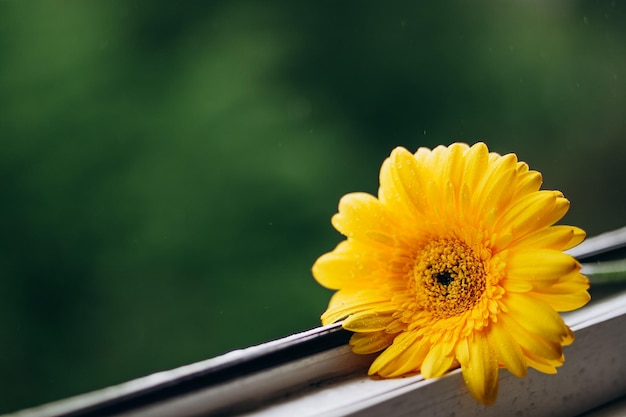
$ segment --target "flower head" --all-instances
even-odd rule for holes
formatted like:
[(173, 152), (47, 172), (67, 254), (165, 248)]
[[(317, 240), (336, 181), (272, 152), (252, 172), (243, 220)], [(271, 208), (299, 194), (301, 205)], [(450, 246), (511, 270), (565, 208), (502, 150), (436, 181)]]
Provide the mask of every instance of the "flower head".
[(448, 147), (420, 148), (414, 155), (403, 148), (395, 148), (382, 165), (378, 198), (364, 193), (349, 193), (340, 200), (339, 211), (332, 219), (333, 226), (346, 237), (334, 250), (321, 256), (313, 266), (313, 275), (322, 286), (337, 290), (321, 318), (324, 325), (343, 319), (343, 327), (354, 332), (350, 342), (355, 352), (364, 354), (382, 351), (372, 364), (368, 372), (387, 378), (419, 371), (426, 378), (439, 377), (452, 368), (460, 366), (467, 386), (474, 398), (485, 404), (493, 404), (497, 395), (499, 367), (504, 367), (517, 377), (524, 377), (529, 366), (545, 373), (554, 373), (564, 360), (562, 347), (573, 342), (573, 334), (557, 312), (576, 309), (589, 302), (588, 279), (580, 273), (580, 264), (564, 251), (580, 243), (586, 235), (578, 227), (553, 225), (568, 211), (569, 201), (558, 191), (540, 190), (542, 174), (531, 170), (513, 154), (501, 155), (489, 152), (485, 144), (468, 145), (456, 143)]

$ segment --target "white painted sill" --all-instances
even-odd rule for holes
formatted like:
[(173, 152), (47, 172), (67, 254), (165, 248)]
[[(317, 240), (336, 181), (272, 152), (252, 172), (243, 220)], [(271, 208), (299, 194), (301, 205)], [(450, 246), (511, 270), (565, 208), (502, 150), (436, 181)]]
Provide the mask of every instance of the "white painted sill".
[[(566, 361), (556, 375), (546, 375), (530, 370), (527, 377), (520, 379), (504, 370), (500, 371), (500, 391), (496, 405), (487, 408), (475, 402), (466, 390), (460, 371), (456, 369), (438, 380), (424, 380), (420, 375), (378, 381), (367, 376), (367, 369), (374, 356), (353, 355), (346, 343), (350, 335), (337, 324), (311, 330), (172, 370), (158, 373), (109, 388), (16, 413), (15, 417), (124, 416), (299, 416), (534, 416), (572, 416), (605, 417), (626, 415), (626, 291), (622, 291), (593, 301), (588, 306), (563, 316), (577, 336), (574, 344), (565, 348)], [(620, 254), (626, 247), (626, 228), (588, 240), (572, 255), (591, 261), (585, 268), (597, 268), (595, 261), (600, 254)]]

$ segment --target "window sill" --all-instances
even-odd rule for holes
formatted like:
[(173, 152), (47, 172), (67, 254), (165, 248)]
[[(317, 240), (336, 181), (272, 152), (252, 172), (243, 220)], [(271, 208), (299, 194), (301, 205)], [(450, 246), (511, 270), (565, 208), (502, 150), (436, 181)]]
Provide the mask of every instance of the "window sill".
[[(158, 373), (109, 388), (16, 413), (14, 417), (125, 416), (194, 416), (205, 415), (278, 416), (451, 416), (455, 415), (474, 416), (574, 416), (607, 417), (626, 414), (626, 310), (626, 290), (609, 296), (594, 298), (590, 304), (580, 310), (562, 315), (575, 332), (576, 342), (564, 349), (566, 360), (556, 375), (544, 375), (531, 369), (526, 377), (520, 379), (501, 369), (499, 395), (495, 406), (485, 407), (475, 402), (467, 391), (458, 368), (439, 379), (425, 380), (419, 375), (396, 379), (378, 380), (367, 376), (367, 369), (374, 356), (354, 355), (346, 344), (350, 335), (337, 324), (311, 330), (172, 370)], [(622, 236), (616, 240), (613, 231), (610, 251), (623, 250), (626, 245), (626, 232), (622, 230)], [(599, 238), (588, 239), (587, 249), (596, 247)], [(597, 262), (595, 252), (586, 258), (590, 262)], [(585, 257), (578, 253), (579, 260)]]
[[(439, 379), (425, 380), (419, 375), (397, 379), (377, 380), (366, 376), (366, 370), (373, 357), (353, 354), (345, 343), (346, 333), (336, 325), (319, 328), (169, 371), (162, 372), (92, 393), (17, 413), (21, 417), (98, 416), (110, 415), (141, 416), (251, 415), (260, 416), (371, 416), (436, 416), (463, 415), (500, 416), (504, 415), (555, 416), (576, 416), (620, 398), (626, 393), (626, 325), (626, 292), (622, 292), (563, 316), (576, 334), (575, 344), (565, 348), (566, 361), (556, 375), (546, 375), (530, 370), (526, 378), (516, 378), (505, 370), (500, 371), (500, 393), (495, 406), (485, 407), (476, 403), (466, 390), (459, 369)], [(616, 404), (620, 411), (626, 410), (626, 403)]]

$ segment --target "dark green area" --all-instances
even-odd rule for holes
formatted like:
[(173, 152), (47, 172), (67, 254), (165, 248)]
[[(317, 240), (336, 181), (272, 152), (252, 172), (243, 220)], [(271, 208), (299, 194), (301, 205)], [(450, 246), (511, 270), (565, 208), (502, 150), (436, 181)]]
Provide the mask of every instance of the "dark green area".
[(32, 406), (188, 363), (315, 326), (331, 294), (311, 279), (310, 264), (340, 240), (328, 222), (341, 195), (353, 191), (376, 192), (379, 165), (394, 146), (416, 147), (482, 140), (499, 153), (514, 152), (544, 174), (546, 188), (562, 189), (573, 205), (565, 220), (594, 234), (624, 225), (626, 210), (626, 116), (626, 4), (614, 1), (480, 2), (372, 2), (297, 1), (292, 2), (40, 1), (3, 0), (0, 9), (0, 412)]

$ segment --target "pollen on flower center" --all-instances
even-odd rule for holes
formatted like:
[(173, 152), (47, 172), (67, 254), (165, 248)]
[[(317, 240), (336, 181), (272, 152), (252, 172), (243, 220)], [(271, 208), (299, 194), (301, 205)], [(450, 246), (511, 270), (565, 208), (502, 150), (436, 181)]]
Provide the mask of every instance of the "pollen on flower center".
[(413, 282), (417, 300), (423, 309), (438, 317), (448, 317), (457, 315), (472, 308), (480, 299), (485, 290), (486, 284), (484, 266), (481, 260), (469, 246), (457, 240), (451, 239), (433, 239), (418, 253), (413, 271)]

